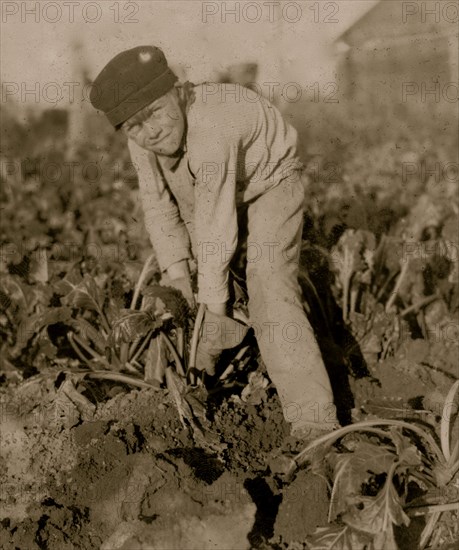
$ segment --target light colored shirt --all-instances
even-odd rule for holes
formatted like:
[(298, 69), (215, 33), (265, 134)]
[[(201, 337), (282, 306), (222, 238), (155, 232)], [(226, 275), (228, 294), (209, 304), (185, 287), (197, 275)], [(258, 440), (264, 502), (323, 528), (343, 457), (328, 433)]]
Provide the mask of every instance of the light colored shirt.
[[(129, 139), (131, 158), (138, 171), (140, 193), (145, 216), (145, 223), (161, 269), (165, 270), (174, 263), (190, 257), (190, 233), (198, 266), (198, 301), (204, 303), (223, 303), (229, 298), (228, 285), (229, 264), (236, 248), (238, 238), (237, 207), (257, 199), (287, 177), (292, 182), (297, 180), (303, 167), (297, 156), (297, 131), (283, 119), (279, 111), (269, 101), (253, 92), (234, 84), (205, 84), (195, 87), (196, 99), (189, 109), (186, 154), (179, 160), (158, 156), (141, 148)], [(194, 211), (190, 220), (190, 208)]]

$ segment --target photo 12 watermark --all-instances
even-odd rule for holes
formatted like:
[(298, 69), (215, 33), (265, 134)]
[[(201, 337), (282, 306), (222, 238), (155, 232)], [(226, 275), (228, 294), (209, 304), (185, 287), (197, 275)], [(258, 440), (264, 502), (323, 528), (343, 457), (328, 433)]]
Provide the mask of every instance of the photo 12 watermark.
[(417, 82), (411, 81), (402, 83), (402, 103), (413, 102), (419, 102), (423, 104), (444, 102), (451, 103), (457, 103), (459, 99), (459, 87), (457, 82), (451, 82), (441, 83), (438, 81), (425, 82), (427, 81)]
[(288, 24), (294, 24), (307, 21), (319, 24), (334, 24), (339, 23), (340, 3), (333, 1), (300, 2), (290, 1), (286, 2), (274, 1), (243, 1), (237, 2), (221, 1), (202, 2), (202, 22), (210, 24), (215, 23), (239, 23), (243, 22), (253, 24), (261, 22), (275, 23), (277, 21), (282, 21)]
[(420, 162), (413, 162), (407, 161), (402, 163), (402, 182), (406, 183), (414, 179), (419, 182), (424, 184), (428, 182), (440, 183), (443, 182), (455, 183), (459, 182), (459, 162), (428, 162), (424, 161)]
[(4, 1), (0, 3), (2, 23), (24, 23), (49, 24), (63, 23), (92, 24), (100, 22), (128, 24), (139, 23), (138, 15), (141, 8), (141, 3), (129, 0), (123, 1), (109, 1)]
[(84, 183), (92, 185), (98, 184), (104, 180), (113, 181), (115, 191), (121, 182), (131, 181), (137, 179), (138, 166), (132, 162), (121, 163), (117, 162), (107, 164), (100, 160), (81, 161), (77, 160), (55, 162), (39, 159), (10, 160), (0, 159), (0, 176), (4, 181), (6, 191), (11, 186), (20, 184), (29, 185), (34, 183), (39, 185), (43, 182), (55, 184), (65, 181), (67, 184)]
[(343, 166), (334, 161), (325, 161), (321, 162), (317, 161), (311, 161), (306, 166), (305, 172), (311, 183), (318, 183), (337, 184), (342, 181), (343, 173)]
[[(299, 247), (283, 247), (281, 242), (269, 241), (258, 242), (250, 239), (245, 244), (245, 256), (248, 264), (254, 264), (261, 263), (265, 265), (273, 264), (281, 260), (287, 263), (292, 262), (299, 262)], [(231, 247), (227, 241), (209, 241), (198, 241), (196, 248), (196, 256), (201, 265), (217, 261), (226, 264), (233, 257), (237, 250)]]
[(293, 401), (284, 405), (283, 410), (284, 417), (288, 422), (295, 423), (302, 421), (306, 422), (307, 427), (314, 427), (315, 424), (336, 424), (336, 405), (332, 402), (325, 402), (321, 403), (317, 402), (311, 402), (305, 407)]
[(54, 105), (70, 106), (83, 103), (90, 105), (91, 99), (96, 100), (102, 93), (106, 97), (111, 95), (114, 102), (119, 102), (122, 97), (126, 103), (135, 102), (136, 93), (140, 91), (141, 88), (138, 82), (125, 82), (121, 84), (117, 81), (113, 81), (110, 86), (104, 87), (103, 90), (94, 83), (81, 82), (77, 81), (66, 81), (62, 82), (54, 81), (7, 81), (2, 82), (1, 93), (1, 102), (6, 103), (11, 100), (21, 103), (41, 103)]
[(434, 23), (439, 24), (443, 22), (457, 25), (458, 19), (459, 6), (457, 1), (438, 0), (436, 1), (412, 1), (402, 2), (401, 7), (402, 22), (405, 24), (415, 21), (430, 24)]
[(406, 241), (402, 243), (397, 252), (402, 264), (417, 259), (426, 261), (435, 258), (439, 258), (443, 257), (451, 262), (455, 263), (459, 262), (459, 245), (458, 241), (453, 241), (445, 239), (431, 242), (429, 241)]
[(265, 81), (267, 82), (250, 82), (243, 85), (232, 83), (205, 82), (197, 90), (204, 104), (216, 99), (223, 103), (231, 102), (236, 103), (256, 103), (264, 98), (275, 104), (284, 103), (290, 104), (302, 101), (314, 103), (339, 103), (340, 98), (339, 93), (339, 86), (337, 82), (331, 81), (321, 83), (317, 81), (308, 83), (291, 81), (287, 82)]

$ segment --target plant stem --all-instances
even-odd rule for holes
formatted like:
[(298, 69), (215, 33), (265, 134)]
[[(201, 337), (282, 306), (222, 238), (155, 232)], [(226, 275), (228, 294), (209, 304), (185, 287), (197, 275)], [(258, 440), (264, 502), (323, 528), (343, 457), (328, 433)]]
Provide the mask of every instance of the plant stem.
[(406, 276), (408, 272), (410, 262), (408, 258), (403, 264), (395, 285), (393, 290), (386, 305), (385, 310), (387, 312), (389, 312), (391, 308), (394, 303), (403, 281)]
[(374, 269), (372, 279), (370, 286), (370, 290), (372, 294), (376, 294), (375, 283), (377, 277), (380, 271), (383, 266), (383, 254), (386, 243), (386, 236), (383, 234), (381, 237), (380, 241), (374, 251)]
[[(393, 419), (391, 420), (379, 419), (377, 420), (367, 420), (356, 423), (325, 434), (312, 442), (296, 456), (294, 460), (298, 465), (302, 463), (309, 452), (318, 446), (324, 443), (330, 444), (347, 434), (361, 430), (364, 431), (374, 431), (374, 427), (379, 426), (396, 426), (413, 431), (429, 443), (431, 449), (435, 454), (440, 463), (444, 464), (445, 460), (444, 455), (432, 436), (425, 430), (407, 422)], [(390, 438), (390, 433), (387, 433), (387, 437)]]
[(243, 346), (238, 352), (234, 358), (219, 378), (220, 382), (226, 379), (235, 369), (234, 364), (235, 363), (239, 362), (250, 347), (251, 346)]
[(439, 298), (441, 297), (438, 293), (434, 293), (436, 294), (431, 295), (408, 307), (403, 310), (400, 314), (403, 317), (410, 313), (415, 311), (429, 304)]
[(87, 353), (91, 355), (92, 358), (99, 360), (103, 360), (104, 358), (98, 354), (86, 343), (84, 341), (81, 337), (79, 337), (75, 334), (73, 334), (72, 337), (76, 343), (80, 345)]
[(189, 363), (188, 368), (188, 372), (192, 371), (196, 365), (196, 356), (197, 348), (199, 340), (199, 334), (204, 317), (205, 312), (206, 308), (205, 304), (200, 304), (198, 310), (196, 317), (192, 335), (190, 351)]
[(454, 446), (449, 459), (449, 463), (453, 463), (453, 464), (458, 461), (457, 460), (459, 456), (459, 440), (457, 440)]
[(67, 333), (67, 337), (73, 349), (80, 359), (91, 368), (92, 368), (92, 366), (85, 356), (83, 355), (81, 351), (78, 347), (73, 339), (72, 333)]
[(109, 323), (103, 311), (101, 310), (99, 310), (99, 315), (100, 313), (101, 320), (103, 327), (107, 333), (107, 335), (110, 334), (111, 330), (110, 324)]
[(129, 351), (129, 343), (127, 342), (123, 342), (120, 347), (120, 361), (122, 366), (123, 366), (127, 363), (128, 359)]
[(145, 262), (138, 280), (135, 288), (133, 297), (132, 299), (130, 308), (135, 310), (136, 305), (140, 292), (142, 286), (147, 275), (148, 269), (152, 260), (154, 259), (154, 254), (151, 254)]
[(451, 387), (445, 400), (445, 405), (444, 405), (440, 429), (441, 433), (441, 447), (444, 455), (447, 461), (449, 461), (451, 457), (450, 450), (450, 436), (451, 410), (447, 410), (454, 403), (454, 399), (455, 395), (459, 389), (459, 379)]
[(349, 294), (349, 290), (352, 274), (352, 273), (347, 267), (350, 262), (349, 258), (348, 260), (349, 254), (347, 248), (345, 248), (344, 253), (344, 259), (345, 271), (343, 279), (343, 307), (342, 305), (343, 313), (343, 318), (344, 322), (348, 322), (348, 308)]
[(132, 373), (139, 374), (139, 369), (134, 365), (131, 362), (127, 361), (124, 366), (125, 370)]
[(98, 379), (102, 379), (120, 382), (136, 386), (142, 388), (153, 389), (159, 392), (160, 388), (145, 381), (131, 377), (130, 376), (117, 373), (105, 372), (104, 371), (100, 372), (95, 371), (87, 374), (87, 378)]
[(184, 342), (184, 329), (179, 327), (180, 328), (176, 328), (177, 351), (182, 360), (184, 359), (184, 347), (185, 349)]
[(142, 343), (136, 352), (132, 357), (131, 362), (136, 361), (142, 353), (154, 332), (154, 330), (150, 330), (145, 337)]
[(175, 347), (169, 338), (166, 333), (162, 332), (161, 331), (160, 336), (164, 341), (170, 352), (176, 364), (177, 370), (177, 371), (182, 377), (186, 377), (186, 373), (185, 373), (181, 359), (178, 354), (175, 348)]
[(459, 502), (454, 502), (456, 503), (452, 503), (433, 505), (425, 505), (409, 507), (405, 508), (405, 511), (411, 516), (419, 516), (427, 514), (438, 513), (455, 510), (459, 510)]
[(385, 360), (391, 344), (394, 338), (393, 334), (391, 334), (390, 338), (385, 342), (381, 355), (381, 361)]
[(139, 344), (139, 342), (143, 342), (141, 338), (137, 339), (136, 339), (130, 344), (129, 348), (128, 357), (131, 358), (132, 356)]
[(353, 290), (351, 287), (351, 293), (350, 291), (351, 296), (350, 305), (350, 313), (355, 313), (357, 303), (358, 291), (358, 290), (354, 288)]
[(395, 274), (390, 274), (385, 281), (383, 285), (378, 293), (376, 297), (376, 301), (378, 302), (383, 296), (388, 286), (394, 278), (395, 277), (397, 276), (397, 273), (393, 273)]
[(429, 542), (431, 536), (436, 524), (441, 516), (441, 512), (435, 511), (429, 518), (421, 535), (419, 542), (419, 546), (420, 550), (422, 550), (426, 547)]

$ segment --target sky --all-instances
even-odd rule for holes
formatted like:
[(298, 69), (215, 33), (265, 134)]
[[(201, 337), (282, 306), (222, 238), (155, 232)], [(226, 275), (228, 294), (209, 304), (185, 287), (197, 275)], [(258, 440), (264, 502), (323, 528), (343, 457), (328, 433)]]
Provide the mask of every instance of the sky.
[[(127, 2), (123, 0), (73, 1), (1, 1), (1, 7), (0, 77), (3, 84), (9, 83), (8, 94), (2, 93), (2, 102), (17, 99), (23, 102), (51, 101), (58, 97), (61, 104), (71, 100), (70, 87), (64, 83), (74, 81), (77, 66), (83, 62), (89, 69), (90, 78), (94, 78), (107, 62), (120, 51), (142, 44), (155, 44), (163, 49), (170, 64), (181, 67), (182, 75), (195, 82), (212, 79), (229, 65), (244, 62), (256, 62), (259, 66), (258, 81), (299, 82), (304, 87), (333, 77), (334, 40), (378, 1), (376, 0), (297, 1), (246, 1), (140, 0)], [(76, 40), (84, 46), (79, 54), (74, 53)], [(30, 94), (25, 92), (31, 89), (36, 91)]]

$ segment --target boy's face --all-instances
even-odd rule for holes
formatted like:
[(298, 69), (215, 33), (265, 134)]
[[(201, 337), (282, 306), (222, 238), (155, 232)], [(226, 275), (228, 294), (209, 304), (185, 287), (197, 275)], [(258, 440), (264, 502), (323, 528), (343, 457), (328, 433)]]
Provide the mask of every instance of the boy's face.
[(133, 140), (136, 144), (145, 149), (160, 155), (173, 155), (181, 145), (185, 126), (183, 114), (179, 104), (178, 95), (176, 90), (172, 89), (123, 123), (121, 128), (128, 137)]

